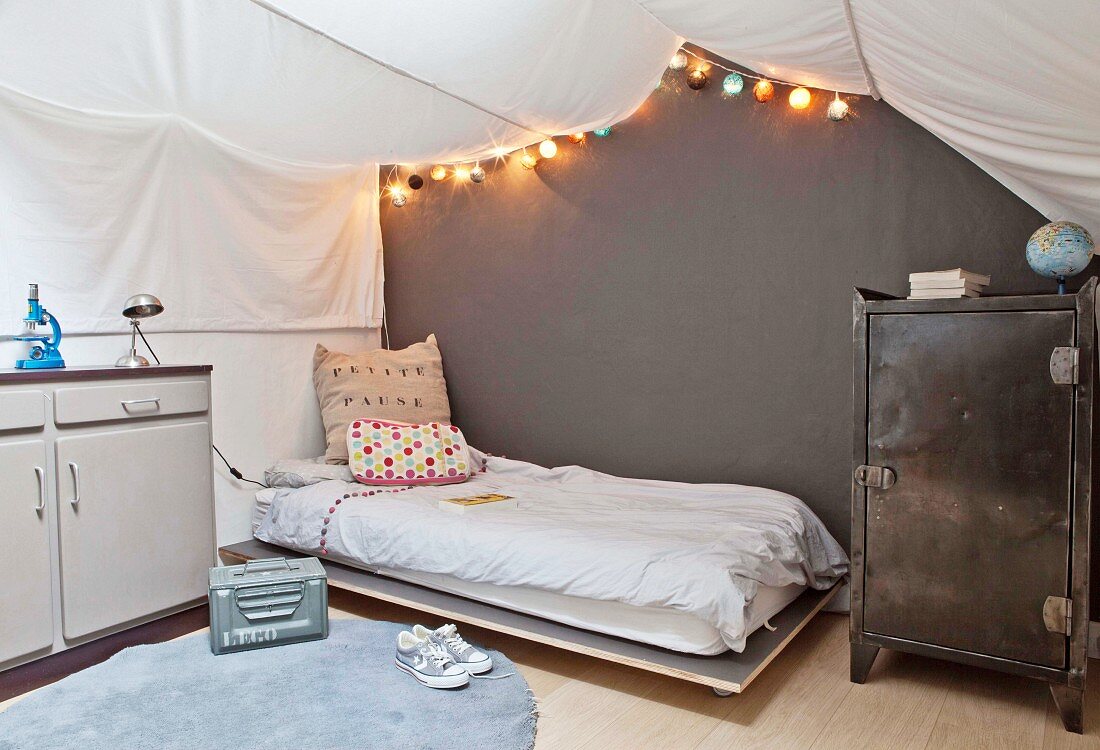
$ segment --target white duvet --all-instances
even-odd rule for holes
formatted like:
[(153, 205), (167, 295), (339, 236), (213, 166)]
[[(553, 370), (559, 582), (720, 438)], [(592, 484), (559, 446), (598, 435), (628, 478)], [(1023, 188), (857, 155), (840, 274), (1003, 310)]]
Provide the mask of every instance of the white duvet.
[[(388, 487), (372, 497), (343, 497), (375, 488), (333, 479), (302, 487), (274, 490), (271, 507), (255, 534), (262, 541), (320, 555), (323, 527), (329, 558), (364, 565), (441, 574), (476, 582), (543, 589), (571, 596), (646, 606), (671, 607), (692, 614), (717, 627), (730, 649), (743, 651), (746, 635), (745, 609), (760, 586), (807, 585), (824, 590), (848, 571), (848, 557), (813, 513), (798, 499), (777, 491), (741, 485), (679, 483), (619, 478), (574, 466), (553, 469), (473, 452), (476, 466), (486, 459), (486, 470), (464, 484), (394, 491)], [(459, 515), (437, 509), (438, 500), (496, 491), (517, 498), (519, 508), (476, 508)]]

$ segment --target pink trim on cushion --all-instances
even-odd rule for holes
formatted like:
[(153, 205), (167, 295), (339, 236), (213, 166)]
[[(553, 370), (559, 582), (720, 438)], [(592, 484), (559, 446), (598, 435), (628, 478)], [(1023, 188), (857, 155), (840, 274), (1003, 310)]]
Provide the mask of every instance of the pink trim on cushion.
[(439, 476), (432, 478), (410, 479), (406, 478), (380, 479), (366, 479), (357, 474), (353, 475), (358, 482), (370, 486), (406, 486), (410, 487), (421, 486), (432, 486), (468, 482), (469, 475), (461, 473), (456, 476)]
[(463, 482), (476, 473), (463, 435), (457, 427), (442, 423), (413, 424), (383, 419), (364, 418), (354, 419), (349, 425), (347, 436), (350, 468), (356, 481), (366, 485), (387, 486), (421, 486), (444, 485)]

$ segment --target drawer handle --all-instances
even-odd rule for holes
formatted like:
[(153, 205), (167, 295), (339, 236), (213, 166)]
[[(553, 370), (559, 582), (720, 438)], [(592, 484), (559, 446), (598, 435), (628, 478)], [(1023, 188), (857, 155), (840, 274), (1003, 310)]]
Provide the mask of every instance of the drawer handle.
[(123, 407), (127, 407), (140, 404), (152, 403), (159, 406), (160, 398), (158, 397), (149, 398), (126, 400), (120, 402)]
[(70, 502), (73, 507), (77, 506), (80, 501), (80, 485), (79, 466), (74, 462), (67, 462), (72, 474), (74, 483), (74, 495)]
[(46, 502), (45, 472), (43, 467), (35, 466), (34, 469), (37, 477), (39, 489), (39, 501), (35, 508), (36, 513), (40, 513), (45, 509)]

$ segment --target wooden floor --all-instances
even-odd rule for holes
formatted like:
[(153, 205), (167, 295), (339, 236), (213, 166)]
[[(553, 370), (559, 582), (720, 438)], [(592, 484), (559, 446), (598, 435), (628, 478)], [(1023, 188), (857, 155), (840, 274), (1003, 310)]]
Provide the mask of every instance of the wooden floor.
[[(1064, 732), (1044, 684), (1034, 681), (883, 650), (866, 685), (852, 685), (848, 679), (847, 617), (825, 613), (818, 616), (742, 695), (719, 699), (706, 688), (511, 637), (464, 627), (462, 632), (469, 638), (505, 653), (518, 664), (541, 705), (536, 750), (570, 749), (721, 748), (1079, 748), (1100, 748), (1100, 690), (1088, 691), (1084, 737)], [(333, 590), (331, 616), (414, 622), (422, 619), (412, 610)], [(18, 699), (0, 704), (0, 710)]]

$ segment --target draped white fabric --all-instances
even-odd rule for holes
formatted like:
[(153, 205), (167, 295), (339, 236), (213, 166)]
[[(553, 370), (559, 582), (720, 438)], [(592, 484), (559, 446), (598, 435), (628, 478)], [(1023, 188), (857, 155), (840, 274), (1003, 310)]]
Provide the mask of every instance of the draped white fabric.
[(1100, 232), (1100, 67), (1100, 4), (1093, 0), (993, 1), (923, 0), (919, 3), (856, 3), (855, 14), (867, 62), (884, 99), (962, 153), (1050, 219), (1080, 221), (1094, 233)]
[(857, 55), (854, 37), (846, 21), (844, 0), (770, 0), (766, 2), (671, 0), (638, 0), (645, 9), (694, 44), (765, 75), (818, 88), (864, 94), (870, 90)]
[[(1072, 219), (1100, 231), (1100, 64), (1100, 6), (1090, 0), (928, 0), (917, 4), (876, 0), (555, 0), (389, 3), (330, 0), (5, 0), (0, 6), (0, 256), (8, 295), (30, 277), (80, 298), (68, 321), (79, 330), (95, 330), (117, 314), (117, 299), (147, 282), (173, 296), (177, 328), (247, 329), (377, 324), (381, 308), (380, 246), (375, 203), (377, 163), (471, 160), (558, 134), (609, 124), (629, 116), (648, 96), (672, 53), (685, 39), (766, 75), (848, 93), (875, 93), (950, 144), (1052, 219)], [(87, 290), (87, 278), (103, 284), (98, 294)]]
[(1100, 88), (1100, 5), (1093, 0), (923, 0), (916, 2), (881, 0), (846, 0), (770, 0), (766, 3), (680, 0), (638, 0), (647, 9), (682, 36), (718, 54), (772, 76), (823, 88), (865, 94), (875, 90), (887, 102), (948, 143), (1052, 220), (1075, 220), (1100, 233)]
[(74, 112), (0, 89), (0, 288), (7, 331), (18, 331), (28, 281), (40, 282), (44, 301), (69, 332), (106, 332), (123, 330), (122, 303), (137, 290), (154, 290), (169, 310), (156, 324), (157, 330), (278, 330), (372, 326), (380, 323), (381, 254), (377, 218), (377, 170), (372, 166), (305, 166), (258, 156), (227, 144), (185, 120), (157, 114), (120, 116)]
[(542, 138), (541, 134), (602, 124), (628, 116), (648, 95), (681, 40), (630, 0), (587, 0), (583, 2), (486, 0), (470, 3), (430, 0), (411, 3), (347, 2), (343, 0), (106, 0), (97, 3), (54, 0), (8, 0), (0, 5), (0, 84), (69, 107), (121, 113), (173, 113), (244, 149), (275, 158), (332, 165), (453, 160), (489, 155), (496, 144), (515, 148)]

